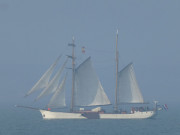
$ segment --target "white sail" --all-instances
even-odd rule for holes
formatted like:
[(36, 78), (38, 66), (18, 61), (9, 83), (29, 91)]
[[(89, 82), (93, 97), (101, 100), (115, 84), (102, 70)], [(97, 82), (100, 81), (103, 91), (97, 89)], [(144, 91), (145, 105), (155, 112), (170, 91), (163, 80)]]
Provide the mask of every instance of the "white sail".
[(66, 106), (65, 101), (65, 89), (64, 85), (65, 87), (66, 75), (64, 78), (57, 89), (56, 90), (49, 103), (47, 106), (48, 107), (53, 108), (62, 107)]
[(48, 85), (40, 94), (35, 100), (36, 101), (42, 97), (51, 93), (54, 93), (58, 86), (60, 78), (60, 76), (67, 62), (68, 59), (68, 57), (63, 65), (55, 75), (51, 81), (50, 81)]
[(105, 105), (110, 104), (110, 102), (104, 91), (104, 90), (95, 72), (92, 66), (92, 63), (90, 57), (82, 63), (75, 71), (75, 83), (74, 100), (74, 105), (77, 106), (86, 106), (101, 105)]
[(117, 94), (118, 100), (118, 104), (125, 103), (142, 103), (144, 102), (143, 97), (137, 83), (132, 63), (131, 63), (128, 65), (122, 70), (118, 73), (118, 89)]
[(29, 92), (28, 90), (28, 93), (24, 96), (27, 96), (34, 92), (35, 91), (39, 90), (46, 87), (47, 86), (51, 76), (55, 67), (56, 67), (57, 63), (59, 60), (61, 56), (59, 56), (56, 60), (50, 67), (43, 75), (40, 79), (33, 87)]

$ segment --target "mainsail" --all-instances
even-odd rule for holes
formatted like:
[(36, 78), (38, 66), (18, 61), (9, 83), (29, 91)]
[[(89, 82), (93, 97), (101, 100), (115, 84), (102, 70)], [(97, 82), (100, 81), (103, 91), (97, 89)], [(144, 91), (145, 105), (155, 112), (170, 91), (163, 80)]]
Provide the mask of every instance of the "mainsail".
[(45, 95), (47, 95), (51, 93), (54, 93), (58, 86), (60, 78), (60, 76), (68, 60), (68, 58), (67, 58), (63, 65), (55, 75), (51, 81), (50, 81), (48, 85), (40, 94), (35, 100), (36, 101)]
[(28, 93), (24, 96), (27, 96), (34, 92), (35, 91), (39, 90), (46, 87), (47, 86), (49, 81), (54, 69), (56, 66), (56, 65), (58, 62), (61, 56), (59, 56), (56, 60), (50, 67), (43, 75), (40, 79), (33, 87), (29, 92), (28, 90)]
[(75, 71), (75, 83), (74, 100), (74, 105), (77, 106), (88, 106), (101, 105), (105, 105), (110, 104), (110, 102), (104, 91), (104, 90), (95, 72), (92, 66), (92, 63), (90, 57), (84, 61)]
[(128, 65), (122, 70), (118, 73), (118, 89), (117, 94), (118, 100), (118, 104), (125, 103), (144, 103), (143, 97), (137, 83), (135, 75), (133, 68), (133, 64), (131, 63)]
[(68, 75), (66, 75), (60, 84), (57, 88), (48, 105), (47, 104), (48, 109), (49, 107), (52, 108), (62, 107), (66, 106), (65, 101), (65, 86), (66, 76)]

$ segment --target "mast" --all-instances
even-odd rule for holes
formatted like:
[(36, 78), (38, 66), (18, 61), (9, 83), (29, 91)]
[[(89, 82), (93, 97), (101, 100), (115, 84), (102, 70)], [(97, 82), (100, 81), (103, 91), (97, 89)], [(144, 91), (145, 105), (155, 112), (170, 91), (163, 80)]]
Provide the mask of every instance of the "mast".
[(119, 64), (118, 55), (118, 45), (117, 47), (118, 41), (118, 30), (117, 28), (116, 39), (116, 83), (115, 96), (115, 104), (114, 111), (117, 112), (118, 110), (117, 98), (117, 94), (118, 80), (118, 62)]
[(68, 56), (71, 58), (72, 58), (72, 89), (71, 102), (70, 112), (73, 112), (74, 104), (74, 86), (75, 82), (74, 84), (75, 76), (75, 55), (74, 51), (75, 47), (74, 40), (74, 36), (72, 39), (72, 43), (71, 44), (67, 44), (72, 47), (72, 56)]

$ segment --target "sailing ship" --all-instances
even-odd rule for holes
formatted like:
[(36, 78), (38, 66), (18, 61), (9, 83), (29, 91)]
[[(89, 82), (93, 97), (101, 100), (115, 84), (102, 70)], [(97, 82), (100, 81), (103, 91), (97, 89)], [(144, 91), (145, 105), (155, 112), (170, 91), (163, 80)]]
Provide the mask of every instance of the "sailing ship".
[[(156, 109), (148, 110), (141, 110), (136, 108), (132, 108), (131, 112), (128, 113), (120, 110), (119, 107), (122, 104), (141, 104), (145, 103), (142, 95), (137, 83), (132, 63), (128, 64), (125, 68), (118, 72), (118, 51), (117, 47), (118, 35), (117, 31), (116, 38), (116, 80), (115, 99), (115, 103), (113, 111), (109, 113), (104, 111), (100, 106), (106, 105), (110, 105), (111, 103), (103, 88), (101, 83), (94, 69), (92, 64), (91, 57), (89, 57), (77, 67), (75, 67), (75, 55), (74, 50), (75, 46), (74, 41), (68, 45), (72, 47), (72, 56), (67, 57), (72, 59), (72, 83), (71, 100), (70, 111), (66, 112), (52, 111), (48, 108), (60, 108), (66, 106), (66, 95), (65, 84), (67, 75), (65, 75), (61, 82), (59, 81), (66, 64), (67, 59), (57, 73), (51, 78), (53, 71), (61, 57), (60, 55), (57, 59), (44, 74), (40, 79), (34, 86), (26, 95), (27, 96), (36, 91), (41, 90), (43, 91), (40, 94), (35, 100), (36, 101), (45, 96), (50, 94), (54, 94), (53, 95), (50, 101), (47, 106), (48, 109), (37, 109), (42, 115), (43, 119), (142, 119), (149, 118), (153, 117), (156, 113)], [(86, 110), (82, 107), (92, 107), (94, 106), (96, 107), (90, 110)]]

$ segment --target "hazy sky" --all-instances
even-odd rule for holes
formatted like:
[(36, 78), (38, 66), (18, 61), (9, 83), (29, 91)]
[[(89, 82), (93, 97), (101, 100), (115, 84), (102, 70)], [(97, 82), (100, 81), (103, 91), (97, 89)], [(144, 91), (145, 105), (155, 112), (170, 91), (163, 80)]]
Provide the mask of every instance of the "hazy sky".
[[(114, 102), (115, 74), (115, 55), (116, 29), (119, 29), (119, 37), (120, 69), (130, 62), (134, 62), (134, 67), (139, 85), (146, 101), (158, 100), (162, 103), (180, 103), (179, 95), (180, 95), (180, 23), (180, 0), (0, 0), (0, 89), (0, 101), (3, 105), (4, 103), (13, 104), (19, 103), (26, 101), (23, 97), (25, 94), (34, 84), (55, 60), (59, 54), (70, 54), (72, 50), (66, 46), (72, 41), (72, 36), (75, 36), (75, 42), (77, 46), (76, 50), (77, 60), (76, 64), (78, 65), (82, 58), (91, 55), (94, 66), (103, 86), (111, 101)], [(86, 54), (81, 54), (81, 48), (84, 45), (86, 49)], [(35, 95), (31, 97), (35, 99)]]

